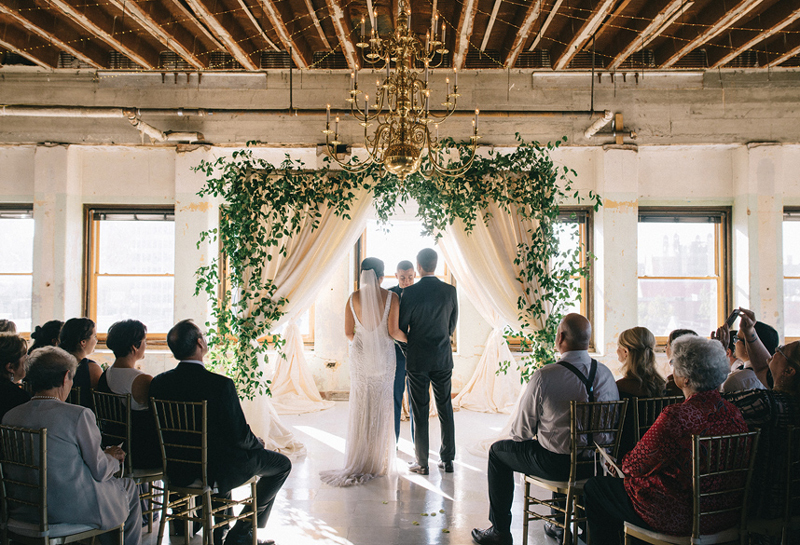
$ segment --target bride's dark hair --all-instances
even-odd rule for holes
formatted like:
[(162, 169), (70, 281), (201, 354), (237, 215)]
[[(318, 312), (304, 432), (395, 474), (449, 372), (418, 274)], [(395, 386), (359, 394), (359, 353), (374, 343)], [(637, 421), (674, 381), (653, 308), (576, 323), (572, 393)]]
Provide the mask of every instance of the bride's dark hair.
[(377, 278), (380, 278), (384, 276), (384, 262), (377, 258), (372, 257), (368, 257), (361, 262), (361, 272), (368, 270), (373, 270), (375, 273)]

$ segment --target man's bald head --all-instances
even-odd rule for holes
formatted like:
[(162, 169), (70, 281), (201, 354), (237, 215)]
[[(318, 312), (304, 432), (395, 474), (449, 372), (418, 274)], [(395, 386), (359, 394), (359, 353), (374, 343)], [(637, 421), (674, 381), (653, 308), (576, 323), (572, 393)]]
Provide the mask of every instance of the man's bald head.
[(592, 328), (590, 322), (582, 315), (575, 313), (571, 313), (564, 316), (558, 327), (557, 338), (557, 347), (561, 353), (574, 350), (588, 350), (592, 332)]

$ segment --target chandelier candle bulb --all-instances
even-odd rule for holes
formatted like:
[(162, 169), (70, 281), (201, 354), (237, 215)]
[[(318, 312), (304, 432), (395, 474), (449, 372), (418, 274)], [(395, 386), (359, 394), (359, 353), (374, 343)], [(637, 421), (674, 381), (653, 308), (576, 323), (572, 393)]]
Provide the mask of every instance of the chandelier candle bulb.
[(475, 133), (477, 136), (478, 126), (478, 121), (479, 111), (477, 108), (475, 111), (475, 117), (474, 121), (475, 129)]
[(331, 108), (330, 104), (327, 104), (326, 111), (326, 124), (328, 127), (326, 128), (329, 128), (330, 120), (330, 115), (331, 113), (330, 108)]
[(335, 136), (338, 141), (338, 133), (339, 123), (339, 119), (338, 115), (335, 119)]
[(450, 80), (448, 76), (446, 79), (447, 92), (446, 90), (446, 94), (447, 100), (449, 103), (450, 91)]
[(410, 31), (411, 28), (411, 13), (410, 8), (407, 12), (407, 26)]
[(458, 73), (457, 68), (455, 68), (453, 69), (454, 75), (454, 87), (457, 88), (458, 84)]
[(362, 42), (364, 41), (365, 33), (365, 19), (363, 16), (361, 19), (361, 36)]
[(368, 119), (369, 113), (369, 96), (367, 95), (365, 95), (365, 123)]
[(444, 22), (442, 24), (441, 42), (442, 40), (443, 47), (444, 49), (446, 42), (446, 26)]

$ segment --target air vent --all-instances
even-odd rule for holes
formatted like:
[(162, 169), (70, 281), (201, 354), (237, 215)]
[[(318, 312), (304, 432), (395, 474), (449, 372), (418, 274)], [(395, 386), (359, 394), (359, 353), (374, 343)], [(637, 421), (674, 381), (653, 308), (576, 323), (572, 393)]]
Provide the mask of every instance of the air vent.
[(568, 69), (588, 70), (592, 70), (592, 59), (594, 55), (594, 69), (600, 69), (604, 68), (607, 61), (607, 58), (599, 51), (584, 50), (576, 53), (568, 66)]
[(343, 53), (338, 51), (317, 51), (313, 53), (313, 63), (312, 68), (321, 69), (342, 69), (340, 70), (348, 69), (347, 61)]
[(747, 50), (729, 62), (725, 66), (729, 68), (758, 68), (759, 64), (758, 53), (753, 50)]
[(650, 49), (643, 49), (632, 54), (620, 64), (617, 70), (633, 70), (649, 68), (656, 68), (654, 51)]
[(209, 70), (242, 70), (242, 67), (229, 53), (217, 51), (210, 53), (209, 66)]
[(465, 69), (495, 69), (504, 67), (500, 54), (497, 50), (487, 49), (482, 52), (472, 50), (467, 53), (465, 61)]
[(285, 51), (262, 51), (260, 59), (260, 69), (288, 69), (293, 67), (292, 61), (289, 52)]
[(109, 56), (109, 68), (115, 70), (136, 70), (141, 69), (139, 65), (125, 56), (115, 51), (110, 51)]
[(65, 52), (60, 52), (58, 60), (57, 68), (66, 69), (88, 69), (95, 68), (89, 64), (84, 62), (70, 54)]
[(551, 62), (549, 52), (547, 49), (536, 49), (533, 51), (525, 51), (520, 54), (515, 65), (515, 68), (551, 68)]
[(705, 49), (695, 49), (687, 54), (673, 65), (673, 68), (696, 69), (704, 69), (708, 67), (707, 53)]
[(9, 51), (7, 51), (0, 54), (0, 64), (5, 65), (18, 65), (35, 66), (35, 63), (20, 55)]
[(184, 71), (194, 69), (185, 60), (173, 51), (164, 51), (160, 53), (159, 62), (159, 67), (163, 69)]

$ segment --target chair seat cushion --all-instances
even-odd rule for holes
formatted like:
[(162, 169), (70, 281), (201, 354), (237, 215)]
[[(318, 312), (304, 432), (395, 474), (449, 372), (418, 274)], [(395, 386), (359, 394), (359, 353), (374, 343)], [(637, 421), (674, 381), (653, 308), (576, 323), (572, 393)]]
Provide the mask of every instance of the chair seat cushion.
[(668, 543), (677, 545), (690, 544), (701, 545), (723, 543), (739, 540), (739, 528), (733, 528), (714, 534), (703, 535), (695, 539), (690, 536), (677, 536), (660, 533), (655, 531), (642, 528), (630, 523), (626, 522), (625, 527), (626, 533), (631, 530), (648, 537)]
[(159, 468), (134, 469), (130, 477), (134, 479), (149, 477), (157, 477), (163, 475), (163, 470), (160, 466)]
[[(91, 531), (99, 529), (92, 526), (81, 524), (60, 523), (62, 524), (49, 524), (49, 537), (61, 537)], [(45, 534), (39, 531), (39, 524), (22, 521), (14, 519), (9, 519), (7, 526), (8, 530), (19, 535), (29, 537), (43, 537)]]

